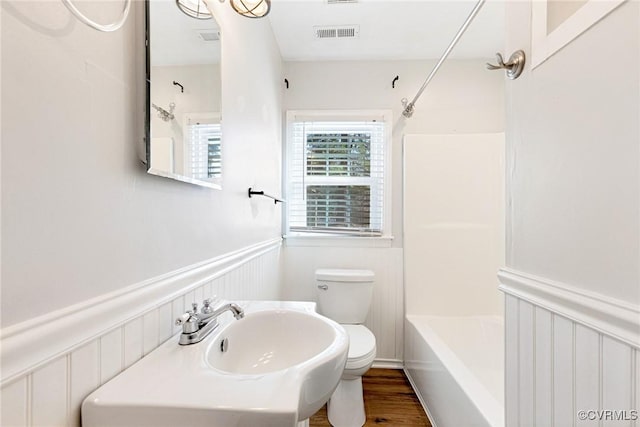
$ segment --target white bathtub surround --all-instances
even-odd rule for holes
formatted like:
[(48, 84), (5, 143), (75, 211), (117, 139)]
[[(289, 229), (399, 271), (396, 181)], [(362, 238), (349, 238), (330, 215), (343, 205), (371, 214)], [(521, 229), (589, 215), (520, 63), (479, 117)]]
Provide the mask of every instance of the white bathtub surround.
[(174, 325), (174, 319), (188, 309), (193, 301), (200, 302), (208, 295), (231, 300), (264, 299), (276, 300), (280, 298), (280, 239), (275, 239), (152, 279), (98, 299), (2, 330), (1, 348), (2, 372), (2, 416), (0, 424), (8, 426), (79, 425), (79, 406), (86, 395), (167, 340), (180, 329)]
[(501, 315), (502, 307), (496, 272), (504, 263), (504, 134), (460, 134), (456, 135), (406, 135), (404, 139), (404, 205), (405, 249), (404, 254), (406, 314), (454, 316), (485, 315)]
[(438, 316), (408, 315), (405, 327), (405, 371), (434, 427), (458, 427), (463, 426), (504, 427), (504, 408), (503, 404), (504, 380), (503, 324), (501, 316), (464, 316), (456, 317)]

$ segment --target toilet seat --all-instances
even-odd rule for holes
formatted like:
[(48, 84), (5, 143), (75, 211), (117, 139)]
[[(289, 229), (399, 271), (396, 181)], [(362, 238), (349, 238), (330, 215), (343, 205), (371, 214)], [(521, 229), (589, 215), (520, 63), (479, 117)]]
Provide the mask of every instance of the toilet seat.
[(342, 325), (348, 334), (350, 341), (347, 361), (345, 369), (360, 369), (370, 364), (376, 356), (376, 339), (372, 332), (363, 325)]

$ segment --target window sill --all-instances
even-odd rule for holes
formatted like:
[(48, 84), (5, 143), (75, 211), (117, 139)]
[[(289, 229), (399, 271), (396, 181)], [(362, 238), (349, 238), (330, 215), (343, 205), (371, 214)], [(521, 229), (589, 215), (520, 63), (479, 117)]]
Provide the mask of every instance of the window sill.
[(316, 235), (297, 233), (283, 236), (286, 246), (297, 247), (344, 247), (367, 248), (391, 248), (394, 238), (393, 236), (367, 237), (344, 236), (330, 235)]

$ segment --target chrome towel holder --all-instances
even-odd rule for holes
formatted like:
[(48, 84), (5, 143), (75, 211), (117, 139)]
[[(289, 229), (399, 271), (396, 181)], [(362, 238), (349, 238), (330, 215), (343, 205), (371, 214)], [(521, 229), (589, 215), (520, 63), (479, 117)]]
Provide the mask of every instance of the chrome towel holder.
[(505, 63), (501, 54), (496, 52), (496, 59), (499, 65), (495, 65), (490, 63), (486, 63), (487, 69), (492, 70), (496, 70), (505, 69), (507, 77), (512, 80), (517, 79), (521, 74), (524, 68), (525, 62), (525, 54), (523, 50), (518, 50), (512, 54), (509, 58), (509, 60)]

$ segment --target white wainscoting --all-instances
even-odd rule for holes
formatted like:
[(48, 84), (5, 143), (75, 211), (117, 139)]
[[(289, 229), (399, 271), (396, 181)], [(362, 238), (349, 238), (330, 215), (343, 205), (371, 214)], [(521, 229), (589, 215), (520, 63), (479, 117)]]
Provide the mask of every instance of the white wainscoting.
[[(501, 288), (505, 293), (505, 326), (506, 426), (559, 426), (594, 426), (639, 427), (640, 423), (631, 411), (640, 411), (640, 307), (599, 295), (586, 293), (566, 285), (507, 269), (500, 271)], [(602, 412), (589, 414), (602, 420), (580, 420), (578, 411), (627, 411), (620, 416), (628, 420), (613, 420)]]
[(403, 364), (403, 334), (404, 312), (403, 289), (403, 248), (379, 247), (354, 247), (334, 239), (333, 242), (320, 245), (304, 246), (303, 242), (293, 244), (287, 239), (283, 251), (284, 299), (315, 301), (317, 289), (315, 279), (315, 270), (319, 268), (344, 268), (367, 269), (374, 271), (375, 275), (374, 292), (369, 314), (365, 324), (374, 334), (376, 338), (377, 353), (374, 366), (385, 368), (401, 368)]
[(178, 332), (173, 320), (190, 307), (192, 302), (215, 296), (221, 299), (240, 300), (258, 300), (281, 299), (280, 256), (281, 239), (274, 239), (132, 286), (115, 294), (109, 295), (2, 330), (1, 340), (2, 377), (0, 425), (4, 427), (33, 426), (80, 426), (80, 406), (86, 395), (143, 357)]

